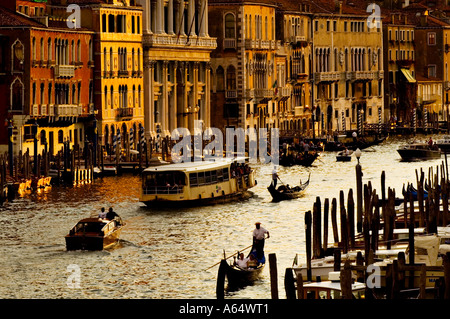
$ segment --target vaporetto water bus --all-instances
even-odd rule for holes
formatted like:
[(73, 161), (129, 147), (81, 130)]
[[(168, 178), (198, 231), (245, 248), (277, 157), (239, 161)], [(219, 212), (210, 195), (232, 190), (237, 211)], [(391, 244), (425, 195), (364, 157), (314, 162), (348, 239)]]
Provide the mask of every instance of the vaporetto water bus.
[(190, 204), (197, 205), (228, 201), (240, 198), (245, 199), (250, 197), (254, 194), (247, 190), (256, 185), (255, 174), (254, 170), (248, 165), (243, 158), (228, 158), (171, 164), (154, 167), (150, 167), (144, 170), (142, 176), (142, 188), (140, 197), (140, 201), (144, 203), (148, 206), (158, 205), (181, 204)]

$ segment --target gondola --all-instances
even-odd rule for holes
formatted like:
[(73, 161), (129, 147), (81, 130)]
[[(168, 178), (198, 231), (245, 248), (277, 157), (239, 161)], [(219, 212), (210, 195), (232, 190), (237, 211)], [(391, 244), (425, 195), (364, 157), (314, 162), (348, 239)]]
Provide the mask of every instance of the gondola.
[(296, 165), (307, 166), (305, 167), (311, 166), (314, 161), (319, 157), (320, 154), (321, 153), (315, 150), (314, 151), (302, 152), (291, 152), (288, 155), (284, 154), (280, 157), (279, 162), (280, 166), (291, 166)]
[[(217, 287), (218, 291), (223, 290), (226, 277), (228, 284), (228, 289), (240, 288), (253, 283), (254, 281), (258, 279), (262, 272), (264, 268), (265, 264), (265, 257), (263, 252), (262, 259), (256, 259), (256, 266), (244, 269), (237, 266), (235, 261), (229, 264), (225, 258), (221, 260), (219, 269), (218, 274)], [(251, 255), (256, 256), (256, 251), (252, 246), (252, 250), (249, 254), (247, 258)], [(239, 255), (239, 251), (238, 253), (235, 255)]]
[(347, 151), (346, 155), (345, 152), (346, 151), (342, 151), (337, 154), (336, 159), (337, 162), (347, 162), (351, 161), (352, 156), (353, 152), (353, 151), (349, 150), (351, 151)]
[(269, 191), (272, 197), (272, 201), (274, 202), (278, 202), (283, 200), (287, 200), (294, 199), (300, 197), (309, 184), (310, 180), (310, 174), (307, 181), (298, 186), (291, 188), (285, 185), (281, 185), (276, 190), (272, 183), (268, 188), (268, 192)]

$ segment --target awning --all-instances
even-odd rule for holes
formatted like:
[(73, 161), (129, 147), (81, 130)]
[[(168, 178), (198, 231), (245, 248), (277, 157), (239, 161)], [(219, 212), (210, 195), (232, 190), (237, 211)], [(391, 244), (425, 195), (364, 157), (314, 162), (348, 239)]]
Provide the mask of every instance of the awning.
[(416, 81), (409, 70), (404, 68), (401, 68), (401, 71), (406, 78), (408, 82), (413, 83), (417, 82)]

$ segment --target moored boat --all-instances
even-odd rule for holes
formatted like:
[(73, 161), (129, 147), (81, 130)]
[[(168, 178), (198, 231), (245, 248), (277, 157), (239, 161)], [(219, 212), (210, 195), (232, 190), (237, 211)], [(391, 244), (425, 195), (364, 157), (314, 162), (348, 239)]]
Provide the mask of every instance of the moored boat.
[(291, 151), (291, 149), (288, 153), (280, 155), (279, 164), (283, 166), (291, 166), (296, 165), (307, 166), (305, 167), (311, 166), (314, 161), (318, 158), (320, 154), (321, 153), (316, 150), (310, 151), (304, 151), (300, 152), (296, 151)]
[(440, 158), (441, 152), (438, 147), (434, 145), (430, 145), (426, 143), (410, 143), (400, 147), (397, 151), (403, 160), (418, 160), (433, 159)]
[(450, 135), (444, 135), (444, 136), (436, 140), (436, 146), (440, 148), (442, 152), (447, 153), (449, 153), (450, 151)]
[(95, 217), (85, 218), (81, 220), (70, 230), (69, 234), (65, 236), (66, 248), (68, 251), (73, 250), (102, 250), (113, 246), (118, 243), (121, 231), (124, 225), (120, 217), (117, 216), (112, 219), (108, 219)]
[(278, 202), (284, 200), (288, 200), (298, 198), (303, 194), (304, 190), (308, 187), (310, 180), (310, 176), (309, 174), (308, 179), (305, 183), (302, 183), (298, 186), (297, 186), (290, 188), (289, 185), (283, 185), (279, 186), (276, 190), (272, 183), (268, 188), (268, 192), (269, 191), (272, 197), (272, 201), (274, 202)]
[(140, 201), (149, 206), (162, 204), (166, 205), (170, 204), (197, 205), (226, 201), (238, 198), (245, 198), (253, 195), (247, 190), (256, 185), (254, 169), (253, 171), (243, 158), (224, 158), (216, 160), (173, 164), (147, 168), (143, 171)]

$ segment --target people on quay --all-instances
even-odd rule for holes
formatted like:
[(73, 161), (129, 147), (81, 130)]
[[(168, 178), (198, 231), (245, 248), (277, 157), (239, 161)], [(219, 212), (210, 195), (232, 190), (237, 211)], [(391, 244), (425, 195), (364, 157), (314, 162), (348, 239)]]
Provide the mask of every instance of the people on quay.
[(241, 268), (243, 269), (247, 269), (248, 267), (249, 258), (244, 257), (244, 254), (242, 253), (239, 254), (239, 258), (236, 262), (236, 265)]
[(262, 227), (260, 222), (256, 222), (255, 224), (255, 228), (253, 232), (253, 247), (256, 251), (256, 255), (257, 259), (263, 259), (264, 255), (264, 251), (265, 239), (270, 237), (269, 231)]
[(107, 214), (104, 207), (103, 208), (102, 206), (101, 211), (98, 216), (98, 218), (104, 219), (105, 217), (106, 219)]

